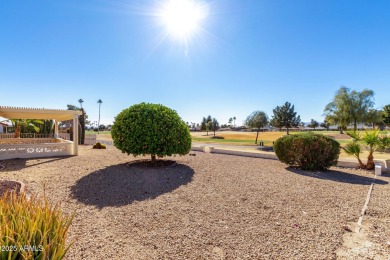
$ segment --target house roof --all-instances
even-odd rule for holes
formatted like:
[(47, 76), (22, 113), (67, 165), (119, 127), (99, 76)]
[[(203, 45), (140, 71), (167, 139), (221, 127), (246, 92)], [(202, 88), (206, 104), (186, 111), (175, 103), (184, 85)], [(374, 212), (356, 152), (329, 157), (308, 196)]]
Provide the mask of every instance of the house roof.
[(5, 118), (12, 119), (49, 119), (47, 120), (53, 119), (57, 121), (62, 121), (69, 120), (73, 119), (75, 115), (81, 115), (82, 113), (81, 111), (69, 110), (52, 109), (38, 108), (28, 108), (16, 107), (0, 106), (0, 116)]

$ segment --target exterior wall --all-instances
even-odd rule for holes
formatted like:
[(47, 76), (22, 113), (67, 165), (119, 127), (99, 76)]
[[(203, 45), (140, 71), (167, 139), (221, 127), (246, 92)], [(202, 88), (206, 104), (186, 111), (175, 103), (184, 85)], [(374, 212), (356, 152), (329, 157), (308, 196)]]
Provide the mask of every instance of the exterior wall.
[(27, 158), (48, 157), (65, 156), (69, 156), (73, 154), (73, 142), (56, 139), (48, 138), (50, 139), (33, 139), (28, 138), (18, 139), (10, 138), (8, 139), (1, 139), (0, 146), (0, 160), (18, 158)]

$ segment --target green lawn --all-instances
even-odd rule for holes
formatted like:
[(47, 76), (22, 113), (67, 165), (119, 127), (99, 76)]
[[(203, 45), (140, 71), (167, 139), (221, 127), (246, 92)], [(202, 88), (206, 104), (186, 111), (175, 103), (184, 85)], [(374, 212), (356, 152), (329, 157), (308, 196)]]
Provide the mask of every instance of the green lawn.
[[(218, 143), (225, 144), (238, 145), (257, 146), (260, 144), (254, 144), (255, 140), (253, 139), (248, 140), (232, 139), (222, 139), (204, 138), (192, 137), (193, 142), (210, 143)], [(272, 146), (274, 140), (264, 140), (259, 138), (257, 142), (263, 141), (265, 146)], [(335, 139), (342, 145), (343, 145), (349, 142), (351, 141), (349, 140), (341, 139), (343, 140)], [(301, 131), (296, 133), (301, 134)]]
[[(204, 138), (192, 137), (192, 140), (196, 142), (209, 143), (218, 143), (227, 144), (238, 145), (242, 145), (255, 146), (254, 141), (255, 141), (254, 139), (248, 140), (227, 139), (222, 139)], [(272, 145), (272, 141), (266, 141), (264, 142), (269, 142), (269, 145)], [(260, 142), (260, 139), (259, 140)]]

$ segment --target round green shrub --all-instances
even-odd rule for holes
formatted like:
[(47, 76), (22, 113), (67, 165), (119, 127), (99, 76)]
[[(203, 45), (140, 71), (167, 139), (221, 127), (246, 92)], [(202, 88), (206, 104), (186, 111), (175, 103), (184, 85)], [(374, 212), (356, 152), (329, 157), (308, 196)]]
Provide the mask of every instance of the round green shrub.
[(157, 157), (171, 156), (175, 154), (183, 155), (188, 154), (191, 148), (191, 138), (189, 130), (186, 124), (174, 110), (159, 104), (141, 103), (125, 109), (116, 116), (111, 133), (115, 146), (124, 153), (131, 154), (135, 156), (142, 155), (151, 155), (152, 161)]
[(290, 135), (282, 137), (275, 141), (274, 146), (274, 150), (279, 160), (291, 166), (306, 170), (315, 171), (326, 170), (337, 163), (340, 152), (340, 144), (332, 138), (324, 135), (311, 133), (306, 133), (304, 134)]
[(97, 143), (93, 145), (93, 149), (106, 149), (106, 145), (104, 144), (99, 143), (101, 142), (97, 142)]

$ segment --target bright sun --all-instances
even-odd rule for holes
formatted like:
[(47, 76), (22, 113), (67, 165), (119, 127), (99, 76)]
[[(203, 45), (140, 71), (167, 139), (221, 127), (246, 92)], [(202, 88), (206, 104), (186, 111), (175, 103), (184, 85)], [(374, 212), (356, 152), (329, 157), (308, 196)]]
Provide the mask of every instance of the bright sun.
[(167, 32), (171, 35), (182, 40), (187, 41), (192, 37), (195, 32), (199, 29), (202, 21), (207, 17), (208, 13), (208, 8), (206, 4), (199, 2), (195, 0), (167, 0), (162, 6), (159, 13), (162, 22), (166, 28)]

